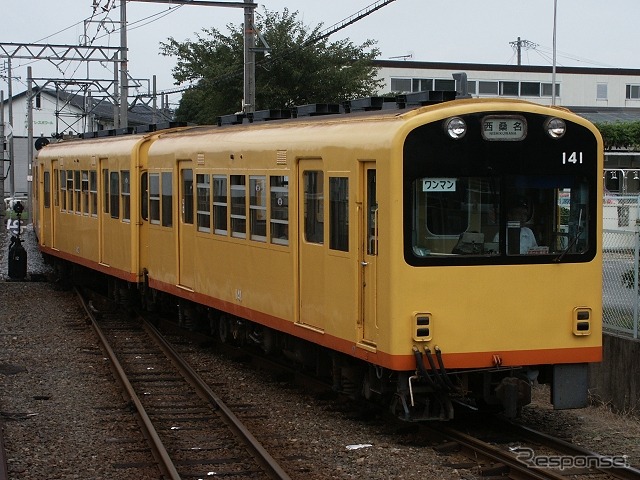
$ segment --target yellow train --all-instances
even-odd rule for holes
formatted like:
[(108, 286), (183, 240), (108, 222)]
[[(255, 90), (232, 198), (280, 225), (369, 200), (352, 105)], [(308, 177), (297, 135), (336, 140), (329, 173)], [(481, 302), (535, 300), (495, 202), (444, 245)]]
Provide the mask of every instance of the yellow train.
[(454, 401), (479, 407), (501, 407), (511, 416), (530, 401), (532, 381), (550, 383), (555, 408), (583, 407), (587, 400), (587, 363), (601, 360), (601, 299), (602, 139), (593, 125), (568, 111), (520, 101), (461, 99), (415, 107), (363, 109), (346, 114), (312, 115), (283, 120), (200, 127), (180, 127), (137, 134), (66, 141), (44, 147), (36, 158), (35, 223), (41, 251), (59, 264), (68, 263), (108, 275), (113, 292), (137, 292), (149, 309), (178, 304), (177, 314), (184, 324), (214, 330), (222, 341), (248, 342), (331, 376), (336, 389), (388, 400), (398, 415), (408, 420), (452, 418)]

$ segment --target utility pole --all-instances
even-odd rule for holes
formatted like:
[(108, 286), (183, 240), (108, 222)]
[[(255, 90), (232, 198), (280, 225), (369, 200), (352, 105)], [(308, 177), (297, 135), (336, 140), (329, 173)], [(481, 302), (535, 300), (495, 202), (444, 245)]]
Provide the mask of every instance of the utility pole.
[(33, 222), (33, 216), (31, 196), (33, 185), (32, 167), (34, 158), (33, 151), (34, 147), (33, 140), (33, 93), (32, 66), (27, 66), (27, 117), (28, 126), (27, 131), (28, 135), (27, 150), (27, 184), (28, 188), (27, 195), (27, 212), (29, 212), (29, 221)]
[(522, 40), (519, 36), (516, 41), (509, 42), (512, 47), (516, 50), (517, 56), (517, 64), (519, 67), (522, 63), (522, 49), (535, 49), (538, 45), (535, 43), (528, 40)]
[(128, 128), (128, 70), (127, 37), (126, 0), (121, 0), (120, 5), (120, 20), (121, 24), (120, 35), (120, 61), (120, 117), (119, 126), (122, 128)]
[[(254, 9), (248, 6), (244, 11), (244, 81), (242, 109), (243, 113), (248, 114), (253, 114), (255, 110), (255, 53), (252, 49), (255, 45), (254, 18)], [(244, 0), (248, 5), (252, 0)]]
[(557, 23), (557, 0), (554, 0), (553, 27), (553, 55), (552, 78), (552, 106), (556, 105), (556, 49), (556, 45), (557, 37), (556, 39)]
[[(9, 159), (9, 181), (10, 193), (13, 198), (15, 195), (15, 188), (14, 165), (15, 160), (14, 157), (14, 139), (12, 134), (8, 141)], [(9, 123), (13, 128), (13, 97), (12, 80), (13, 82), (11, 63), (11, 58), (8, 58), (7, 64), (8, 92), (8, 109)]]
[[(151, 3), (164, 3), (186, 5), (240, 8), (244, 8), (244, 83), (242, 105), (242, 109), (243, 113), (253, 113), (255, 108), (255, 52), (263, 49), (255, 50), (255, 38), (254, 15), (255, 8), (259, 5), (251, 0), (244, 0), (243, 2), (231, 1), (189, 0), (131, 0), (131, 1)], [(122, 30), (125, 30), (126, 24), (126, 17), (123, 17), (124, 7), (126, 0), (121, 0), (121, 16)], [(126, 33), (123, 40), (121, 40), (121, 44), (123, 55), (126, 55)], [(126, 67), (126, 57), (124, 57), (123, 63)], [(120, 82), (125, 82), (126, 78), (122, 77)]]

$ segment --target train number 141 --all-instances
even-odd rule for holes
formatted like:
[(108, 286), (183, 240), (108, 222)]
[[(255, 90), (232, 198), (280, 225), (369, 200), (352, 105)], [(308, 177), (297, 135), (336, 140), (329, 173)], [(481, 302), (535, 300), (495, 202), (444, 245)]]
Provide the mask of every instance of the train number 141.
[(562, 159), (562, 164), (565, 165), (570, 163), (571, 164), (582, 164), (582, 152), (571, 152), (567, 158), (567, 152), (563, 152)]

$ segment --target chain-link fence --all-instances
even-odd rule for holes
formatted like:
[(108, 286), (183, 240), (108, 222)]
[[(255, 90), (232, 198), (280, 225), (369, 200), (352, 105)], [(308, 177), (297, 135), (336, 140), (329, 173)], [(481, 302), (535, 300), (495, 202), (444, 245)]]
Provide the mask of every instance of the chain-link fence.
[(640, 196), (611, 196), (607, 195), (604, 199), (603, 264), (603, 326), (605, 330), (638, 338), (638, 319), (640, 307), (639, 282), (638, 276), (640, 214), (639, 208)]

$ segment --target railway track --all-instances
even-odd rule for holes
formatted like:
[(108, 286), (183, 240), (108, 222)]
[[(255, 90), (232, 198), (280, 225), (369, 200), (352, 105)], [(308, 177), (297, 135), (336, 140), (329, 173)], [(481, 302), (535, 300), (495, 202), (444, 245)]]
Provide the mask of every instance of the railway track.
[[(78, 292), (79, 296), (104, 349), (112, 364), (113, 369), (127, 399), (135, 410), (144, 435), (148, 442), (159, 470), (165, 479), (202, 478), (209, 476), (224, 476), (236, 479), (246, 478), (257, 479), (261, 478), (286, 480), (290, 478), (234, 414), (160, 334), (152, 325), (143, 319), (135, 320), (126, 317), (120, 312), (111, 313), (99, 312)], [(140, 468), (149, 468), (142, 462)]]
[(460, 426), (439, 424), (423, 426), (424, 432), (432, 439), (438, 439), (438, 445), (433, 448), (443, 454), (457, 453), (462, 455), (470, 461), (450, 465), (456, 468), (474, 469), (482, 478), (493, 477), (502, 477), (525, 480), (564, 480), (570, 479), (611, 480), (617, 479), (628, 480), (640, 480), (640, 470), (629, 466), (623, 456), (611, 457), (601, 455), (557, 438), (498, 417), (491, 417), (491, 426), (486, 423), (464, 422)]

